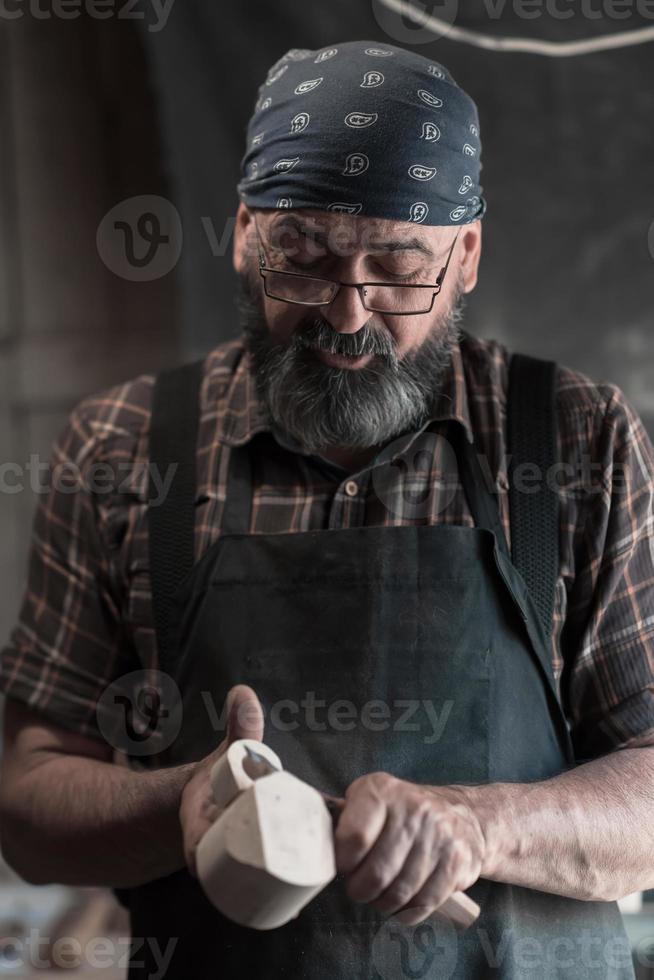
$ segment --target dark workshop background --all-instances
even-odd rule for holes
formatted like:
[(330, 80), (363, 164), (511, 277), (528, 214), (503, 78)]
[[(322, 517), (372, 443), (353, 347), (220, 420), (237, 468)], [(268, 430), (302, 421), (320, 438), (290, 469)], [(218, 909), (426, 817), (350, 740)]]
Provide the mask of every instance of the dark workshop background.
[[(202, 352), (236, 333), (230, 247), (215, 248), (230, 233), (237, 204), (235, 188), (246, 127), (258, 87), (270, 65), (290, 47), (319, 48), (353, 38), (405, 44), (445, 64), (479, 104), (483, 150), (483, 186), (488, 201), (480, 284), (468, 302), (467, 329), (531, 353), (555, 358), (594, 377), (620, 384), (654, 433), (652, 314), (654, 303), (654, 43), (568, 58), (486, 51), (445, 38), (424, 43), (424, 33), (395, 18), (390, 29), (372, 0), (249, 0), (176, 0), (162, 29), (152, 11), (141, 20), (124, 17), (41, 18), (30, 14), (0, 21), (0, 458), (24, 466), (34, 453), (45, 459), (72, 406), (87, 393)], [(183, 232), (182, 256), (172, 274), (136, 283), (113, 273), (102, 261), (95, 243), (98, 226), (109, 209), (136, 195), (167, 197), (180, 214)], [(584, 17), (575, 0), (565, 0), (575, 16), (522, 19), (508, 1), (501, 18), (491, 19), (482, 0), (460, 0), (456, 23), (490, 35), (517, 35), (557, 40), (602, 36), (654, 24), (631, 7), (626, 19)], [(13, 625), (23, 587), (34, 495), (29, 490), (0, 494), (0, 554), (2, 643)]]

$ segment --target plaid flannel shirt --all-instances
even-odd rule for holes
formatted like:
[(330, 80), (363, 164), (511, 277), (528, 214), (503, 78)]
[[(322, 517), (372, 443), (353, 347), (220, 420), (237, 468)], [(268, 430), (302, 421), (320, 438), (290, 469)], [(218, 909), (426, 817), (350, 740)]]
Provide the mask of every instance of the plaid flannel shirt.
[[(24, 594), (17, 621), (0, 656), (0, 687), (8, 696), (26, 702), (66, 729), (100, 738), (95, 707), (106, 685), (130, 670), (157, 667), (156, 638), (152, 620), (147, 537), (148, 432), (154, 375), (146, 373), (79, 401), (53, 446), (47, 481), (37, 498)], [(560, 498), (560, 565), (551, 653), (554, 672), (579, 757), (590, 758), (654, 735), (654, 451), (639, 417), (616, 386), (597, 385), (578, 373), (562, 368), (557, 397), (561, 460), (571, 475)], [(412, 523), (474, 525), (463, 491), (446, 485), (437, 451), (428, 466), (416, 466), (408, 476), (379, 458), (350, 473), (323, 458), (306, 453), (273, 430), (258, 396), (242, 339), (217, 345), (204, 359), (197, 455), (195, 550), (197, 561), (219, 535), (231, 448), (254, 440), (252, 534)], [(510, 542), (506, 445), (506, 406), (509, 354), (499, 343), (471, 338), (457, 350), (429, 417), (434, 431), (446, 434), (448, 424), (463, 425), (471, 433), (494, 481), (506, 534)], [(407, 499), (425, 500), (418, 519)], [(408, 445), (418, 446), (423, 433), (412, 433)]]

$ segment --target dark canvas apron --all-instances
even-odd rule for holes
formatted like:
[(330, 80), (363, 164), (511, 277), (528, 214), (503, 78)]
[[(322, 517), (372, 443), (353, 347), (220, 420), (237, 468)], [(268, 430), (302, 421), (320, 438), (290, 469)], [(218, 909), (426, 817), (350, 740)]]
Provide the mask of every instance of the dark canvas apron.
[[(475, 452), (457, 422), (452, 427), (460, 474), (477, 527), (433, 526), (364, 527), (276, 534), (250, 534), (251, 462), (257, 443), (233, 450), (222, 534), (176, 586), (159, 630), (165, 657), (162, 667), (180, 686), (184, 709), (181, 733), (159, 763), (174, 765), (200, 759), (214, 749), (225, 733), (214, 724), (231, 686), (242, 681), (257, 690), (266, 714), (265, 740), (278, 752), (288, 770), (326, 792), (340, 794), (357, 775), (382, 770), (417, 783), (432, 784), (543, 780), (574, 764), (567, 726), (555, 692), (546, 632), (524, 581), (510, 560), (494, 497), (486, 490)], [(209, 905), (196, 881), (184, 870), (129, 891), (133, 936), (154, 938), (163, 949), (171, 937), (179, 937), (167, 977), (182, 980), (277, 978), (396, 980), (403, 978), (579, 978), (633, 977), (621, 918), (616, 903), (588, 903), (480, 879), (468, 892), (483, 908), (478, 923), (462, 935), (432, 921), (407, 930), (346, 898), (340, 876), (290, 924), (266, 933), (234, 925)], [(152, 558), (161, 585), (160, 563), (186, 562), (192, 550), (192, 516), (185, 512), (165, 534), (153, 524)], [(157, 972), (146, 945), (137, 951), (129, 976), (134, 980)], [(175, 402), (174, 413), (198, 411), (187, 371), (185, 403)], [(171, 455), (182, 451), (178, 434), (171, 438)]]

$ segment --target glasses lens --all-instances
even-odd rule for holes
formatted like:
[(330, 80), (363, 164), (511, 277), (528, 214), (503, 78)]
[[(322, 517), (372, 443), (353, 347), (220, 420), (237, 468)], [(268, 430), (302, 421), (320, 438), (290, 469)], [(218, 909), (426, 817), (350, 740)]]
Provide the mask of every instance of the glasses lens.
[(436, 291), (433, 286), (420, 287), (416, 286), (399, 286), (376, 285), (364, 287), (363, 292), (366, 309), (376, 312), (395, 314), (416, 314), (429, 311)]
[(265, 272), (266, 291), (269, 297), (284, 301), (309, 304), (318, 304), (331, 302), (337, 290), (337, 284), (314, 278), (290, 275), (277, 272)]

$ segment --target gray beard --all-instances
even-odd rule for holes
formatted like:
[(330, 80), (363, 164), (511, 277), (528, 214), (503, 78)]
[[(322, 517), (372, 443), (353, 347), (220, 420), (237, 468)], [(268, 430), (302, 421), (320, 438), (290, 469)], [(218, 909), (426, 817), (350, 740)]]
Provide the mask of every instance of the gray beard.
[[(354, 334), (339, 333), (319, 314), (313, 313), (297, 327), (290, 341), (285, 345), (274, 344), (258, 296), (246, 275), (240, 275), (237, 300), (240, 322), (250, 356), (258, 391), (274, 423), (310, 453), (318, 453), (330, 447), (363, 451), (420, 428), (427, 420), (461, 334), (459, 324), (463, 318), (464, 294), (460, 278), (452, 305), (435, 324), (430, 335), (417, 349), (398, 359), (392, 335), (385, 329), (365, 325)], [(312, 351), (311, 347), (341, 354), (377, 354), (376, 358), (361, 369), (336, 368), (322, 363)]]

